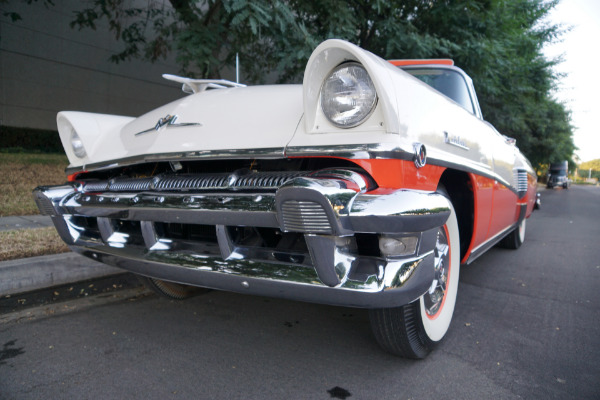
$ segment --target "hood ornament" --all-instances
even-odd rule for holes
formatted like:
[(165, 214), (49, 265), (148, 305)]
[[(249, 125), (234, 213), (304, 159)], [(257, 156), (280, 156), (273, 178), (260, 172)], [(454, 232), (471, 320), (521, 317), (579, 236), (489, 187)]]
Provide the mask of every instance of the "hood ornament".
[(172, 115), (168, 114), (168, 115), (164, 117), (159, 119), (155, 126), (152, 128), (147, 129), (143, 131), (136, 133), (135, 136), (154, 131), (159, 131), (161, 128), (166, 126), (167, 128), (172, 127), (198, 126), (203, 125), (199, 123), (176, 123), (178, 116), (176, 115)]

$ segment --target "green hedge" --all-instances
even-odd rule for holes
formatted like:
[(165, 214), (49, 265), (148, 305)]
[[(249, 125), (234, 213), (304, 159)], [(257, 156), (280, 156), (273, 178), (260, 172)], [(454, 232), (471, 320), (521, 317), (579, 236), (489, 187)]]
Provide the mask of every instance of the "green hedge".
[(65, 153), (57, 131), (53, 130), (45, 130), (26, 128), (4, 126), (0, 126), (0, 152), (29, 152), (52, 153)]

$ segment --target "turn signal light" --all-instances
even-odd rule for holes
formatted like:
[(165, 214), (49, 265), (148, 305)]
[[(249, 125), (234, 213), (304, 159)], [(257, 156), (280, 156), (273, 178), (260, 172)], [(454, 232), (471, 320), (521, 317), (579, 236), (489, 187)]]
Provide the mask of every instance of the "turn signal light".
[(381, 236), (379, 240), (379, 248), (383, 256), (387, 257), (402, 256), (406, 256), (415, 254), (417, 248), (418, 242), (418, 237), (416, 236), (393, 237), (389, 236)]

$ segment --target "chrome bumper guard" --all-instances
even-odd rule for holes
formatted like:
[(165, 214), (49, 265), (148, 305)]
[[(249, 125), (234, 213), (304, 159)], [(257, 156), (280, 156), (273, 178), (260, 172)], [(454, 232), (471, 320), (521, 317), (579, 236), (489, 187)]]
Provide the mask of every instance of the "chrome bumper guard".
[[(336, 305), (371, 308), (399, 306), (413, 301), (426, 292), (434, 278), (434, 247), (438, 228), (446, 222), (450, 212), (448, 199), (440, 194), (407, 190), (378, 190), (367, 193), (365, 183), (358, 174), (349, 171), (337, 172), (318, 176), (293, 178), (274, 192), (214, 192), (208, 193), (174, 192), (81, 192), (81, 186), (76, 183), (51, 187), (39, 187), (34, 190), (34, 198), (41, 212), (51, 216), (61, 238), (75, 251), (93, 259), (143, 275), (186, 284), (245, 293)], [(361, 255), (356, 252), (355, 233), (400, 236), (411, 235), (419, 240), (412, 253), (399, 256)], [(288, 232), (304, 238), (308, 252), (300, 252), (255, 246), (251, 243), (237, 243), (232, 236), (233, 227), (267, 228), (282, 236)], [(214, 238), (206, 241), (194, 241), (165, 236), (161, 229), (162, 224), (184, 224), (211, 228)]]

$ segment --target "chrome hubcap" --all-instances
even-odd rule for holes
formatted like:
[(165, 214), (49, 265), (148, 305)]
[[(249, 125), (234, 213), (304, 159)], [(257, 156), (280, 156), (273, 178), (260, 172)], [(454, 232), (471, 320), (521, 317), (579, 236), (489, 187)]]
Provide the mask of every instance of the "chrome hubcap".
[(448, 275), (450, 267), (449, 258), (449, 250), (448, 239), (444, 228), (440, 227), (438, 230), (436, 244), (434, 251), (434, 267), (435, 275), (430, 288), (428, 292), (423, 296), (425, 311), (430, 316), (435, 316), (442, 306), (448, 282)]

